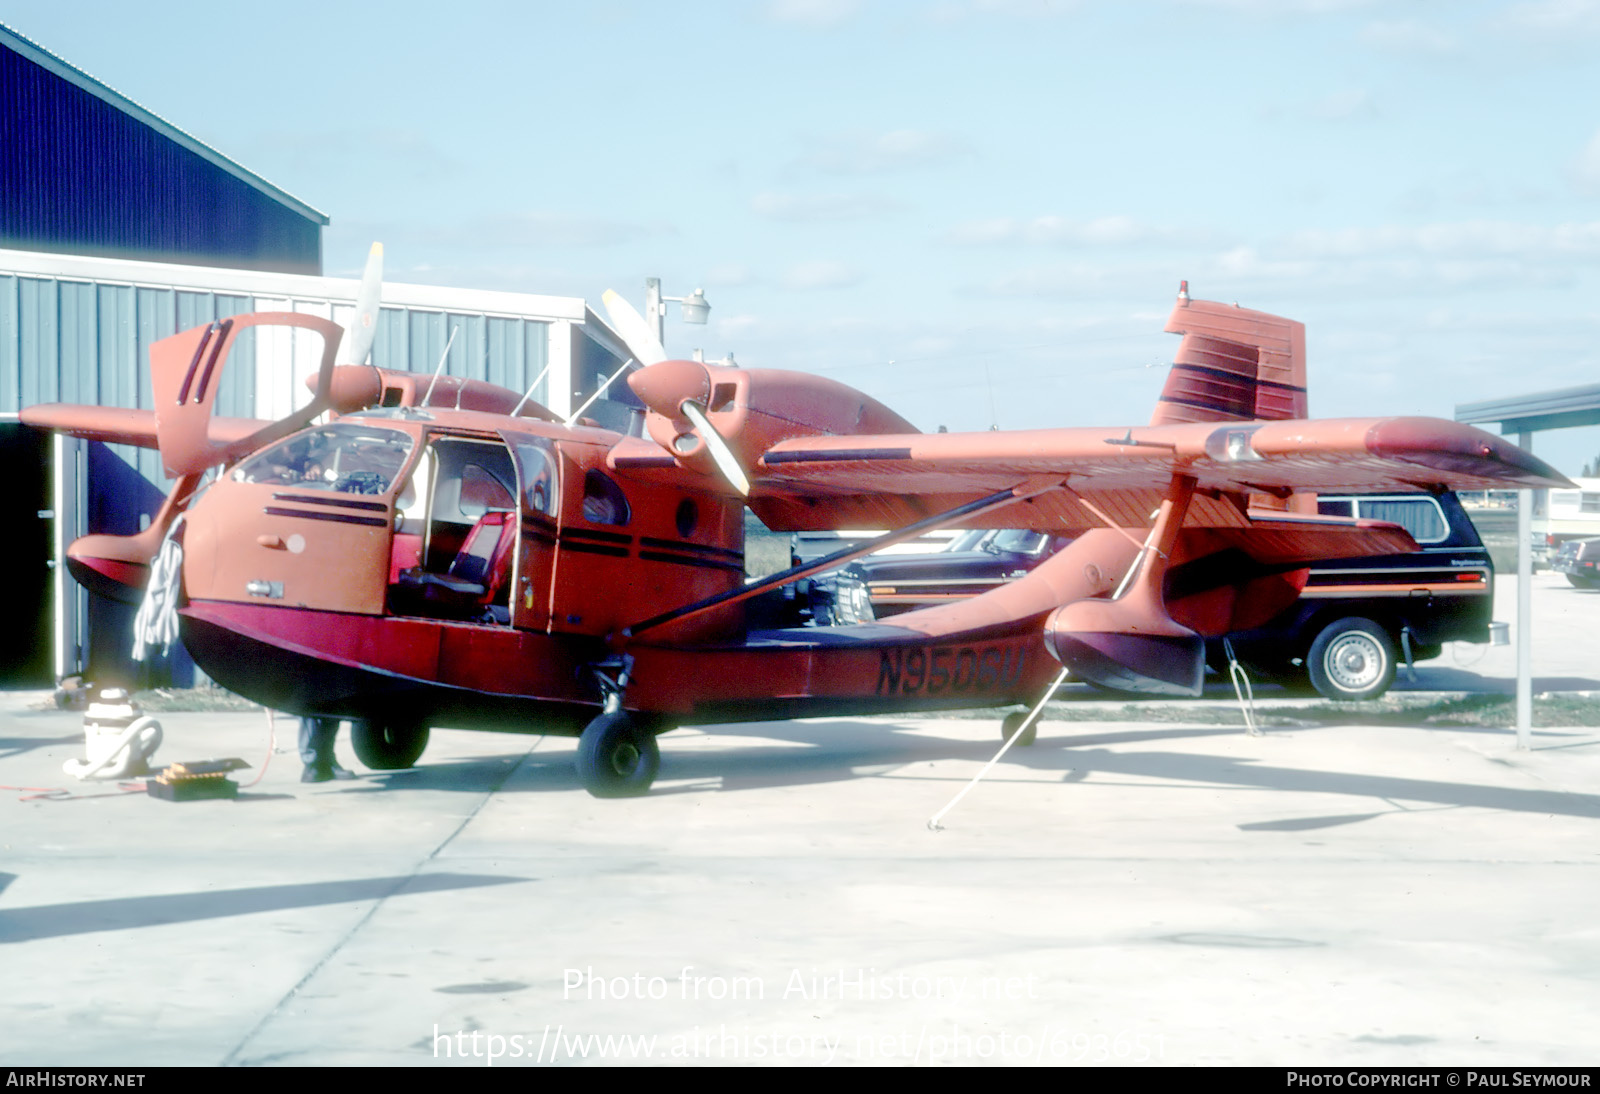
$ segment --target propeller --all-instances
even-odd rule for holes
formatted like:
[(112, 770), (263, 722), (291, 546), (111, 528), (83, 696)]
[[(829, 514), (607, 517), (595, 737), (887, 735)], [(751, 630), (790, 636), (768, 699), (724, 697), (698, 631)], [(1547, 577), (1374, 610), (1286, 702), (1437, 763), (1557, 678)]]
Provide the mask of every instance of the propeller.
[[(670, 369), (650, 368), (668, 360), (667, 352), (647, 320), (615, 290), (605, 290), (602, 300), (612, 324), (636, 360), (647, 368), (635, 375), (639, 380), (629, 382), (647, 405), (671, 418), (675, 412), (687, 418), (704, 442), (713, 461), (726, 480), (742, 495), (747, 496), (751, 490), (748, 478), (727, 440), (720, 435), (711, 422), (704, 407), (691, 396), (685, 397), (677, 393), (696, 387), (709, 394), (710, 387), (704, 365), (675, 364)], [(661, 394), (656, 396), (660, 403), (677, 405), (658, 405), (646, 391), (653, 387), (661, 388)]]
[(355, 314), (344, 342), (343, 364), (363, 365), (369, 356), (377, 331), (382, 282), (383, 246), (381, 242), (374, 242), (370, 249), (357, 294)]
[(633, 357), (643, 366), (649, 366), (668, 359), (668, 354), (646, 319), (618, 293), (609, 289), (603, 293), (602, 301), (614, 328), (621, 337)]
[(713, 460), (728, 482), (743, 496), (748, 496), (750, 492), (749, 480), (727, 442), (714, 428), (702, 407), (692, 400), (684, 400), (679, 409), (699, 432)]

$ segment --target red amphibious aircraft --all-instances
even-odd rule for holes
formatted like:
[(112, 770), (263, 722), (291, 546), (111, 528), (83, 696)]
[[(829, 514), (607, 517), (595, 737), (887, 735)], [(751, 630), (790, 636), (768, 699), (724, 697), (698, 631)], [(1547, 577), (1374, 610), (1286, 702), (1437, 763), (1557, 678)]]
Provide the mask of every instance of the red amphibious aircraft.
[[(89, 587), (126, 594), (143, 585), (163, 536), (182, 545), (180, 633), (195, 662), (224, 686), (281, 711), (352, 720), (355, 752), (372, 768), (410, 767), (425, 749), (430, 725), (578, 735), (581, 782), (598, 797), (644, 793), (658, 772), (657, 735), (679, 724), (1009, 704), (1039, 700), (1063, 665), (1078, 679), (1154, 694), (1197, 694), (1204, 670), (1204, 641), (1269, 619), (1298, 595), (1311, 561), (1416, 548), (1396, 525), (1315, 517), (1314, 493), (1563, 485), (1560, 474), (1502, 439), (1456, 423), (1415, 417), (1306, 421), (1303, 325), (1239, 307), (1190, 300), (1185, 287), (1165, 329), (1185, 336), (1150, 426), (927, 435), (866, 395), (818, 376), (670, 360), (638, 315), (608, 293), (614, 320), (642, 367), (628, 381), (647, 409), (643, 437), (565, 422), (514, 392), (476, 382), (333, 364), (342, 329), (318, 317), (270, 313), (242, 316), (178, 334), (151, 347), (154, 412), (35, 406), (23, 421), (95, 439), (158, 445), (176, 488), (159, 521), (139, 537), (86, 536), (70, 548), (71, 569)], [(1078, 538), (1026, 577), (974, 599), (861, 625), (760, 630), (746, 624), (751, 601), (782, 585), (933, 527), (1035, 528)], [(297, 414), (275, 423), (212, 420), (220, 376), (243, 331), (262, 323), (304, 327), (326, 340), (314, 399)], [(891, 527), (882, 539), (749, 585), (744, 578), (743, 512), (746, 504), (774, 531)], [(346, 357), (366, 358), (370, 334)]]

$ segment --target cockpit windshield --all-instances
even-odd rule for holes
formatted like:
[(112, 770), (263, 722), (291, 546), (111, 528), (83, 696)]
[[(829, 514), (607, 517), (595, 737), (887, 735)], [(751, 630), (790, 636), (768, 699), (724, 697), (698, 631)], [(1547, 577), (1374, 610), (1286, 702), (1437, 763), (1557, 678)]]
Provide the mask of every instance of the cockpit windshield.
[(385, 494), (409, 459), (414, 440), (408, 433), (360, 424), (337, 423), (301, 432), (247, 459), (231, 473), (235, 481), (294, 486), (304, 489), (373, 495)]

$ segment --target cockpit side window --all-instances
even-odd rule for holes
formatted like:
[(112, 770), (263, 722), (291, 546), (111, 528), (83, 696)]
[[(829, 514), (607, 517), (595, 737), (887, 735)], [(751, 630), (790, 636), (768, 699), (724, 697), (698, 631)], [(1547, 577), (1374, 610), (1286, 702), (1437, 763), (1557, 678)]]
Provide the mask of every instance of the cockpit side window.
[(433, 439), (429, 447), (438, 460), (438, 472), (434, 488), (431, 520), (457, 524), (471, 524), (488, 511), (514, 509), (515, 473), (508, 450), (500, 442), (452, 437)]
[(467, 463), (462, 470), (460, 489), (460, 510), (463, 515), (476, 518), (490, 511), (508, 511), (515, 508), (515, 501), (510, 490), (496, 477), (478, 463)]
[(523, 504), (528, 512), (554, 517), (558, 509), (557, 480), (558, 471), (554, 453), (548, 441), (527, 439), (517, 442), (517, 457), (522, 473)]
[(582, 510), (583, 519), (591, 523), (624, 526), (631, 520), (631, 511), (627, 499), (620, 486), (608, 476), (597, 470), (591, 469), (585, 474)]
[(362, 425), (337, 423), (323, 427), (305, 430), (245, 460), (231, 474), (236, 481), (296, 487), (300, 489), (371, 495), (386, 494), (409, 458), (414, 442), (408, 433)]

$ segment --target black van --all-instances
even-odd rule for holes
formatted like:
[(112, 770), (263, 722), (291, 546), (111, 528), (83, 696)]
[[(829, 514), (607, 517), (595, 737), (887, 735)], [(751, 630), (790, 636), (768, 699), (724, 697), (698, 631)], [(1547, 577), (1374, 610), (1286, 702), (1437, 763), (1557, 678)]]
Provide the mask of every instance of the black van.
[[(1453, 493), (1320, 497), (1321, 514), (1382, 520), (1404, 526), (1420, 546), (1418, 551), (1407, 554), (1326, 561), (1312, 569), (1301, 598), (1263, 627), (1228, 636), (1237, 657), (1249, 670), (1284, 683), (1308, 683), (1326, 698), (1350, 700), (1377, 698), (1393, 684), (1398, 661), (1418, 661), (1438, 657), (1447, 641), (1488, 643), (1493, 609), (1493, 564), (1467, 513)], [(1220, 639), (1207, 644), (1212, 667), (1226, 670), (1227, 660)]]

